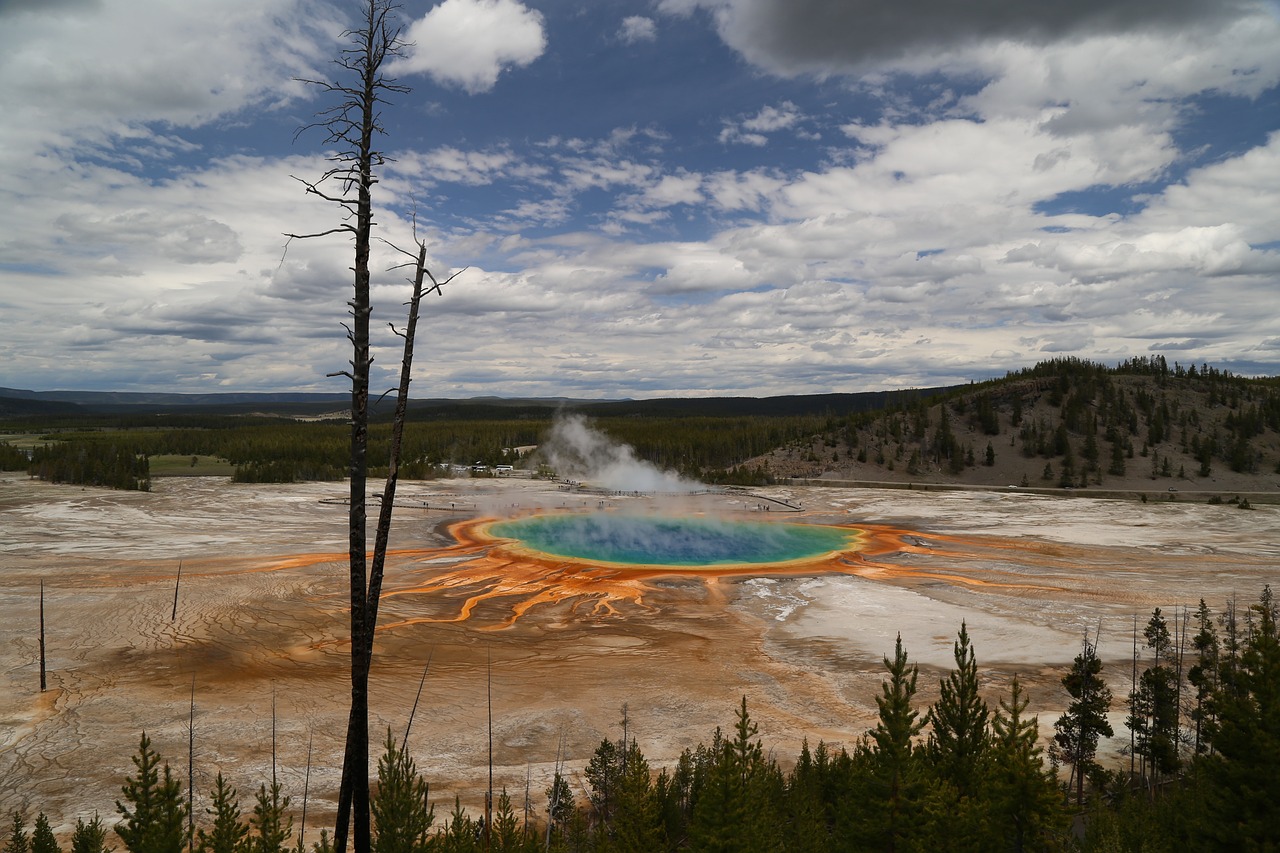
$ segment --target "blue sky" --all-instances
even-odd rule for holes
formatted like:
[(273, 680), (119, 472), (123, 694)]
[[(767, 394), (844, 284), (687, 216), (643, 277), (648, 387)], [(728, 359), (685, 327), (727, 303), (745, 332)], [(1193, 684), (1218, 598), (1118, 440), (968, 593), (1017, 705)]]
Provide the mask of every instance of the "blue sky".
[[(388, 156), (375, 199), (381, 237), (411, 246), (413, 211), (439, 276), (468, 266), (442, 297), (429, 299), (422, 326), (414, 396), (642, 397), (846, 392), (967, 382), (1063, 355), (1112, 362), (1152, 353), (1249, 374), (1280, 375), (1280, 6), (1270, 0), (1084, 0), (1066, 5), (1007, 0), (595, 0), (405, 0), (400, 12), (408, 47), (390, 70), (412, 90), (385, 108)], [(297, 131), (330, 102), (295, 78), (327, 77), (359, 3), (322, 0), (0, 0), (0, 386), (39, 390), (339, 391), (347, 356), (341, 323), (350, 289), (350, 246), (340, 237), (287, 244), (283, 234), (332, 228), (335, 211), (307, 197), (293, 176), (316, 177), (324, 167), (323, 135)], [(388, 248), (375, 258), (375, 330), (398, 321), (408, 289)], [(394, 384), (395, 337), (377, 337), (374, 383)]]

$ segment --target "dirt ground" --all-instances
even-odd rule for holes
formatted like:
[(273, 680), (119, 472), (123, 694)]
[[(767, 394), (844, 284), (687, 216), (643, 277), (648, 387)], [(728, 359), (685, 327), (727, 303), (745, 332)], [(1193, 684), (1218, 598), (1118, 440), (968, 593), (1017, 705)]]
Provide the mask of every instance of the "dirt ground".
[[(1149, 504), (991, 492), (930, 493), (821, 487), (770, 487), (748, 494), (703, 496), (672, 507), (665, 499), (602, 497), (543, 482), (511, 479), (402, 483), (371, 686), (372, 730), (402, 736), (428, 657), (431, 665), (408, 742), (443, 814), (456, 794), (473, 809), (481, 805), (487, 776), (486, 669), (491, 659), (494, 775), (520, 809), (527, 789), (539, 814), (560, 744), (575, 778), (602, 738), (618, 738), (624, 703), (633, 735), (656, 769), (732, 722), (744, 695), (766, 746), (787, 764), (804, 738), (850, 745), (874, 723), (874, 699), (897, 632), (921, 670), (919, 704), (932, 702), (962, 619), (967, 622), (991, 705), (1016, 672), (1027, 686), (1045, 736), (1066, 703), (1059, 681), (1086, 631), (1099, 632), (1118, 737), (1105, 747), (1113, 757), (1127, 741), (1122, 702), (1129, 688), (1133, 620), (1205, 601), (1217, 611), (1235, 595), (1244, 607), (1280, 578), (1280, 507), (1262, 506), (1253, 511), (1176, 501)], [(186, 777), (190, 701), (194, 692), (194, 779), (203, 794), (219, 770), (246, 795), (271, 776), (273, 702), (277, 771), (299, 814), (306, 787), (308, 838), (333, 819), (347, 706), (346, 525), (343, 484), (232, 485), (224, 478), (157, 479), (150, 494), (63, 487), (3, 474), (0, 492), (0, 811), (45, 810), (60, 834), (96, 811), (109, 818), (143, 730), (182, 779)], [(807, 566), (721, 577), (697, 572), (628, 574), (529, 562), (483, 540), (457, 542), (449, 525), (469, 519), (545, 511), (655, 510), (877, 528), (892, 547)], [(48, 690), (39, 693), (38, 603), (44, 581)], [(180, 562), (182, 575), (175, 618), (173, 592)]]

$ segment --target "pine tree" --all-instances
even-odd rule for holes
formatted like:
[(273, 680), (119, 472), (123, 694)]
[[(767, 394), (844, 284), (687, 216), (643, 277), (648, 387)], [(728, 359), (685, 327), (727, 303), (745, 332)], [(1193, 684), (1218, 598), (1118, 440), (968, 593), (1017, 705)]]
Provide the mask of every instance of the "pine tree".
[(619, 853), (649, 853), (660, 848), (662, 835), (658, 801), (652, 783), (649, 764), (633, 740), (628, 749), (615, 792), (614, 811), (610, 829), (610, 850)]
[(25, 828), (25, 818), (20, 811), (14, 810), (11, 815), (11, 828), (5, 849), (5, 853), (30, 853), (31, 839)]
[(46, 814), (41, 810), (36, 820), (31, 840), (30, 853), (61, 853), (61, 850), (53, 833)]
[(1178, 711), (1177, 702), (1177, 674), (1169, 663), (1172, 647), (1168, 628), (1160, 609), (1156, 607), (1144, 631), (1146, 647), (1153, 651), (1153, 663), (1141, 675), (1137, 688), (1131, 696), (1131, 712), (1126, 722), (1135, 734), (1135, 750), (1144, 760), (1144, 766), (1149, 768), (1154, 783), (1177, 768)]
[(442, 832), (436, 838), (436, 847), (443, 853), (475, 853), (480, 849), (477, 841), (475, 824), (461, 807), (459, 799), (455, 796), (455, 807), (451, 814), (448, 822)]
[(178, 781), (174, 779), (167, 763), (160, 768), (161, 757), (151, 748), (151, 743), (145, 732), (141, 736), (139, 750), (132, 760), (137, 771), (136, 775), (127, 779), (122, 789), (124, 802), (116, 801), (116, 810), (123, 818), (114, 828), (130, 853), (181, 853), (187, 842), (187, 809)]
[(549, 829), (563, 830), (568, 824), (576, 810), (573, 792), (564, 776), (557, 771), (553, 777), (552, 784), (547, 790)]
[(71, 853), (111, 853), (106, 846), (106, 829), (99, 816), (95, 813), (94, 817), (87, 823), (78, 817), (71, 841)]
[[(524, 840), (520, 825), (513, 808), (509, 794), (504, 786), (501, 791), (494, 814), (493, 833), (493, 849), (499, 853), (518, 853), (522, 848)], [(378, 849), (375, 841), (375, 851)]]
[(590, 787), (589, 799), (598, 822), (607, 823), (612, 817), (615, 793), (622, 773), (622, 755), (625, 745), (619, 745), (605, 738), (596, 749), (583, 773)]
[(1054, 840), (1063, 834), (1066, 823), (1055, 773), (1045, 766), (1042, 749), (1038, 744), (1038, 724), (1036, 716), (1023, 717), (1029, 701), (1023, 694), (1016, 674), (1011, 683), (1009, 701), (1001, 700), (992, 720), (992, 753), (984, 794), (988, 802), (992, 847), (1019, 853), (1026, 850), (1043, 850), (1052, 848)]
[(216, 777), (214, 787), (211, 793), (212, 805), (205, 812), (213, 817), (212, 827), (207, 831), (202, 827), (197, 831), (196, 848), (200, 853), (241, 853), (244, 840), (249, 831), (249, 827), (241, 821), (241, 809), (235, 788), (229, 785), (220, 771)]
[(966, 625), (963, 621), (952, 653), (957, 667), (940, 685), (939, 700), (930, 710), (927, 718), (932, 727), (927, 748), (929, 760), (941, 778), (953, 785), (960, 796), (970, 796), (977, 790), (980, 780), (979, 763), (987, 747), (989, 709), (980, 695), (975, 654), (970, 642)]
[(939, 699), (928, 713), (927, 720), (932, 727), (924, 752), (928, 765), (930, 790), (926, 807), (925, 831), (937, 841), (957, 850), (984, 851), (987, 840), (983, 831), (985, 798), (977, 796), (983, 785), (984, 764), (988, 750), (988, 707), (980, 696), (975, 655), (970, 643), (966, 625), (963, 621), (953, 652), (956, 668), (940, 685)]
[(290, 801), (289, 797), (281, 795), (281, 785), (277, 782), (272, 782), (270, 786), (262, 783), (256, 796), (255, 806), (249, 821), (250, 831), (245, 843), (245, 853), (285, 853), (285, 846), (292, 835), (292, 818), (286, 814)]
[(374, 828), (373, 853), (418, 853), (425, 849), (435, 811), (428, 801), (429, 790), (426, 781), (417, 773), (415, 761), (396, 742), (388, 727), (383, 756), (379, 760), (377, 794), (372, 798), (371, 807)]
[(1060, 761), (1071, 765), (1077, 791), (1077, 802), (1083, 802), (1084, 779), (1097, 767), (1094, 759), (1100, 737), (1111, 737), (1114, 732), (1106, 716), (1113, 696), (1101, 676), (1102, 665), (1095, 648), (1085, 636), (1082, 645), (1082, 651), (1074, 660), (1072, 668), (1061, 681), (1072, 698), (1066, 712), (1055, 722), (1055, 734), (1050, 753)]
[(889, 676), (876, 700), (879, 714), (877, 724), (866, 737), (854, 762), (858, 767), (853, 776), (861, 781), (848, 789), (840, 808), (841, 840), (847, 850), (869, 849), (895, 851), (910, 849), (915, 836), (919, 834), (924, 801), (925, 785), (921, 756), (914, 740), (924, 726), (913, 704), (917, 684), (918, 666), (910, 664), (899, 634), (896, 639), (893, 661), (885, 656), (884, 664)]
[[(806, 739), (802, 744), (801, 752), (787, 781), (785, 815), (787, 825), (786, 850), (790, 853), (824, 853), (829, 846), (823, 791), (822, 770), (812, 756)], [(820, 744), (823, 755), (825, 764), (825, 744)]]
[(1196, 840), (1201, 850), (1280, 850), (1280, 776), (1275, 771), (1280, 749), (1280, 638), (1270, 586), (1252, 611), (1256, 619), (1253, 632), (1245, 643), (1232, 688), (1220, 690), (1219, 729), (1214, 741), (1217, 753), (1201, 758), (1209, 785), (1204, 817), (1198, 827), (1201, 837)]
[(1201, 754), (1209, 748), (1216, 730), (1216, 717), (1213, 698), (1217, 690), (1219, 678), (1219, 644), (1212, 617), (1204, 599), (1200, 599), (1196, 617), (1198, 630), (1192, 642), (1196, 653), (1196, 662), (1190, 667), (1187, 678), (1194, 690), (1191, 718), (1195, 726), (1194, 735), (1194, 754)]
[(724, 740), (717, 728), (705, 777), (697, 788), (697, 796), (689, 826), (690, 850), (706, 853), (752, 853), (777, 849), (780, 840), (777, 836), (776, 804), (781, 797), (781, 778), (775, 765), (765, 760), (761, 743), (757, 738), (758, 726), (749, 716), (745, 695), (738, 710), (733, 740)]

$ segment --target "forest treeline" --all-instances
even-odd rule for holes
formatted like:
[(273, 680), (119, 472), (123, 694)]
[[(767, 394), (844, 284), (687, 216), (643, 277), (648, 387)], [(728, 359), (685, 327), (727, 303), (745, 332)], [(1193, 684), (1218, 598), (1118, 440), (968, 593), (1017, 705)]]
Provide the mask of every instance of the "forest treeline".
[[(283, 482), (344, 479), (349, 449), (349, 427), (340, 423), (303, 423), (284, 420), (236, 420), (232, 423), (213, 427), (98, 428), (45, 434), (48, 448), (70, 448), (73, 454), (94, 455), (109, 447), (128, 445), (144, 456), (171, 454), (209, 456), (225, 459), (237, 467), (234, 477), (237, 482)], [(635, 449), (638, 456), (664, 468), (709, 481), (734, 481), (743, 478), (738, 463), (794, 439), (826, 428), (828, 420), (820, 417), (734, 418), (689, 417), (685, 418), (622, 418), (594, 421), (592, 426)], [(440, 476), (448, 465), (520, 464), (519, 449), (540, 444), (552, 426), (552, 419), (520, 421), (432, 421), (406, 424), (400, 475), (404, 479), (429, 479)], [(375, 461), (388, 459), (389, 425), (377, 424), (370, 426), (370, 475), (379, 476), (386, 472)], [(18, 463), (36, 476), (44, 476), (45, 469), (22, 458)]]
[[(763, 484), (782, 477), (819, 473), (844, 459), (914, 476), (961, 476), (965, 470), (994, 464), (997, 454), (1014, 453), (1036, 465), (1023, 483), (1077, 488), (1103, 484), (1106, 478), (1138, 473), (1156, 478), (1207, 477), (1219, 466), (1240, 473), (1280, 472), (1280, 380), (1243, 378), (1207, 365), (1180, 365), (1158, 356), (1129, 359), (1111, 367), (1071, 358), (1050, 360), (995, 380), (926, 394), (847, 395), (884, 408), (850, 410), (847, 403), (832, 399), (828, 411), (766, 415), (739, 413), (724, 400), (595, 405), (592, 425), (616, 441), (633, 446), (639, 458), (692, 479), (713, 483)], [(142, 456), (169, 454), (217, 457), (234, 464), (236, 481), (267, 483), (345, 478), (350, 428), (341, 422), (303, 422), (280, 418), (163, 413), (93, 421), (62, 421), (57, 433), (38, 423), (24, 425), (57, 444), (74, 446), (73, 456), (97, 455), (102, 444), (131, 448)], [(488, 417), (441, 417), (439, 410), (410, 418), (405, 434), (400, 476), (410, 479), (432, 479), (453, 466), (520, 464), (518, 449), (541, 444), (551, 428), (556, 412), (547, 406), (458, 408), (458, 412), (487, 411)], [(389, 424), (371, 425), (369, 459), (388, 459)], [(770, 468), (769, 455), (788, 448), (813, 471)], [(94, 468), (63, 465), (59, 476), (93, 476)], [(52, 467), (31, 465), (32, 474), (43, 477)], [(11, 447), (0, 462), (17, 463)], [(797, 409), (792, 401), (777, 410)]]
[[(530, 791), (499, 791), (486, 814), (470, 815), (454, 797), (452, 808), (437, 815), (426, 778), (406, 749), (408, 737), (387, 733), (372, 804), (375, 853), (562, 851), (569, 853), (904, 851), (1265, 851), (1280, 846), (1280, 649), (1276, 603), (1269, 585), (1254, 605), (1241, 609), (1231, 602), (1216, 616), (1205, 605), (1170, 624), (1159, 608), (1150, 615), (1135, 656), (1127, 719), (1132, 745), (1129, 768), (1107, 769), (1095, 760), (1099, 740), (1113, 735), (1107, 716), (1113, 702), (1093, 640), (1087, 637), (1062, 683), (1072, 701), (1053, 727), (1050, 749), (1041, 749), (1038, 720), (1027, 714), (1028, 698), (1016, 676), (992, 707), (981, 695), (976, 654), (963, 623), (953, 648), (954, 668), (940, 681), (937, 701), (925, 710), (915, 704), (919, 673), (898, 638), (877, 697), (877, 724), (850, 748), (805, 744), (786, 771), (764, 746), (744, 696), (731, 727), (684, 751), (673, 767), (655, 770), (628, 729), (627, 708), (622, 708), (622, 738), (603, 740), (574, 782), (560, 763), (537, 806)], [(293, 820), (301, 806), (276, 783), (260, 783), (247, 812), (236, 789), (219, 771), (200, 816), (191, 814), (189, 795), (143, 733), (110, 828), (102, 818), (77, 821), (70, 853), (103, 853), (117, 842), (129, 853), (302, 853), (304, 825)], [(23, 813), (14, 812), (5, 853), (61, 853), (46, 815), (40, 811), (30, 832)], [(332, 853), (330, 838), (323, 832), (310, 853)]]

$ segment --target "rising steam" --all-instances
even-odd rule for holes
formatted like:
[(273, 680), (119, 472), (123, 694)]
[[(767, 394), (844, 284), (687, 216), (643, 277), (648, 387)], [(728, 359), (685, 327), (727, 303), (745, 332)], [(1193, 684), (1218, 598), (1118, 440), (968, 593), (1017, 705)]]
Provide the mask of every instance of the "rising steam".
[(632, 447), (614, 441), (591, 427), (581, 414), (556, 418), (548, 438), (539, 451), (560, 477), (583, 481), (602, 488), (623, 492), (674, 493), (686, 494), (701, 490), (704, 486), (637, 458)]

